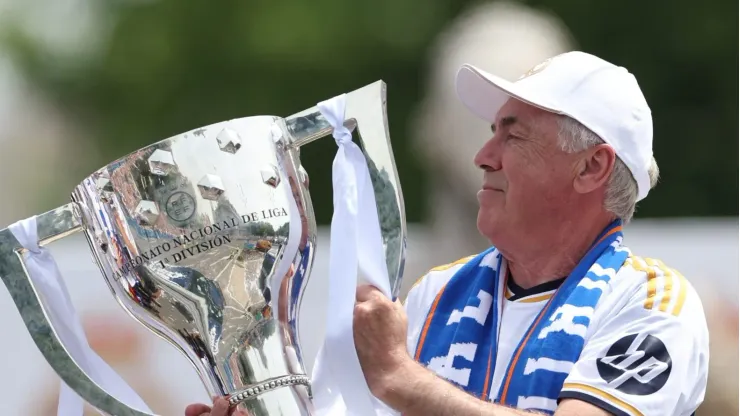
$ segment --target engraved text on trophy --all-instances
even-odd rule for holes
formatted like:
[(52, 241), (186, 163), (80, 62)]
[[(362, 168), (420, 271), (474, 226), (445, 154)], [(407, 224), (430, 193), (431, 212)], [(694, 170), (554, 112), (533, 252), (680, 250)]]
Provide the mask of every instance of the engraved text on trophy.
[[(236, 231), (241, 227), (251, 225), (262, 227), (262, 221), (269, 219), (288, 216), (287, 209), (280, 207), (276, 207), (250, 213), (238, 217), (234, 217), (193, 230), (164, 242), (151, 248), (146, 252), (142, 252), (123, 265), (117, 272), (119, 276), (127, 273), (137, 266), (153, 262), (163, 268), (168, 264), (176, 264), (192, 256), (203, 253), (209, 250), (232, 242), (231, 231)], [(253, 228), (248, 231), (258, 231)]]

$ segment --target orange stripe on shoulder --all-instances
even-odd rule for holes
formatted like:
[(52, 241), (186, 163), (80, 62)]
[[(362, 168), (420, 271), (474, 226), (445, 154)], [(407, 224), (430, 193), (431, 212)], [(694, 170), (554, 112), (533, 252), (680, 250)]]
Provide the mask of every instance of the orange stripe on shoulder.
[(476, 257), (476, 255), (472, 255), (460, 259), (454, 262), (436, 267), (431, 269), (431, 271), (443, 271), (453, 267), (457, 265), (464, 264)]
[(447, 270), (455, 266), (467, 263), (471, 260), (477, 256), (472, 255), (463, 258), (451, 263), (439, 266), (433, 268), (427, 273), (422, 276), (415, 281), (411, 288), (412, 289), (420, 284), (429, 273)]

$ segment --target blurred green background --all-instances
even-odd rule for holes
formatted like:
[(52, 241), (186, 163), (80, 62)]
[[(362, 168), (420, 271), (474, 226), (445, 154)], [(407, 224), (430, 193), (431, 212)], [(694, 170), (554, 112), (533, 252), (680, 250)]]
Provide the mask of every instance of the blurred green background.
[[(69, 167), (80, 178), (124, 153), (190, 129), (231, 118), (265, 114), (287, 116), (323, 100), (382, 78), (388, 85), (388, 107), (392, 138), (410, 223), (425, 219), (425, 193), (429, 169), (411, 152), (409, 115), (412, 109), (423, 96), (429, 45), (442, 28), (474, 2), (462, 0), (378, 0), (367, 2), (335, 0), (294, 1), (102, 0), (78, 9), (87, 16), (94, 14), (99, 30), (66, 49), (31, 34), (20, 17), (41, 3), (32, 0), (12, 10), (17, 16), (3, 19), (0, 34), (6, 52), (27, 81), (39, 88), (45, 96), (88, 131), (99, 147), (93, 158), (82, 153)], [(636, 217), (731, 216), (738, 215), (738, 113), (737, 2), (728, 0), (688, 1), (651, 1), (535, 0), (523, 2), (556, 13), (571, 31), (578, 48), (630, 68), (639, 81), (654, 113), (655, 155), (661, 167), (662, 183), (640, 206)], [(331, 201), (330, 168), (336, 145), (329, 138), (301, 152), (311, 177), (313, 201)], [(50, 209), (64, 200), (68, 191), (51, 182), (44, 189), (44, 206)], [(48, 17), (54, 24), (73, 27), (83, 21), (82, 14)], [(332, 212), (317, 205), (318, 222), (328, 224)]]

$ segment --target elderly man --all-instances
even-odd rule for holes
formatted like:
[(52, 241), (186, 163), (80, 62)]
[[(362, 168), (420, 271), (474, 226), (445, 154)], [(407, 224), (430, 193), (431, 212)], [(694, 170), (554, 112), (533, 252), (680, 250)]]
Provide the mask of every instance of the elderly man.
[[(460, 99), (474, 113), (492, 125), (492, 137), (482, 145), (473, 162), (483, 171), (477, 227), (493, 246), (480, 254), (431, 270), (411, 289), (404, 305), (392, 302), (376, 289), (366, 286), (358, 288), (354, 319), (355, 346), (369, 387), (376, 397), (404, 415), (524, 415), (536, 413), (587, 416), (614, 415), (692, 415), (705, 397), (708, 364), (708, 333), (702, 306), (697, 293), (680, 273), (657, 260), (635, 256), (622, 243), (622, 225), (631, 219), (636, 205), (657, 182), (658, 168), (652, 156), (652, 124), (650, 110), (634, 77), (628, 71), (589, 54), (572, 51), (547, 60), (511, 83), (467, 64), (458, 72), (457, 89)], [(222, 399), (214, 405), (211, 415), (225, 414), (228, 406)], [(207, 406), (189, 408), (193, 415), (210, 410)]]
[(479, 200), (478, 229), (494, 246), (482, 253), (430, 271), (410, 291), (404, 306), (391, 302), (372, 287), (358, 290), (354, 326), (356, 347), (369, 387), (378, 398), (405, 415), (521, 415), (540, 413), (563, 415), (692, 415), (705, 395), (708, 364), (708, 333), (700, 298), (682, 275), (658, 260), (634, 256), (622, 243), (622, 224), (631, 219), (636, 205), (657, 182), (658, 168), (652, 156), (652, 115), (636, 80), (628, 71), (587, 53), (569, 52), (543, 62), (512, 83), (466, 64), (458, 73), (457, 89), (460, 99), (475, 114), (491, 124), (492, 137), (482, 145), (473, 162), (483, 171)]

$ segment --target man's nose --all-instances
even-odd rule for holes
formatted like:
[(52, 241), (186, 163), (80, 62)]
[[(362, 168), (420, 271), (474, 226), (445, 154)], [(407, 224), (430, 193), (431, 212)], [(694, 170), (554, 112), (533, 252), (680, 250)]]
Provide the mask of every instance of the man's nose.
[(486, 171), (493, 171), (500, 170), (501, 168), (500, 148), (499, 141), (495, 135), (483, 144), (483, 145), (474, 158), (474, 162), (477, 167)]

